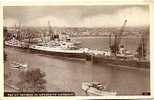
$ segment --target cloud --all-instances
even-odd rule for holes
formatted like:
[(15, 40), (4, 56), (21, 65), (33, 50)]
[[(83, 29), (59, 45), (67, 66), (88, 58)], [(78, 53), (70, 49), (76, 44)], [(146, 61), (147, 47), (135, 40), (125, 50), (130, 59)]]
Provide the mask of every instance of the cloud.
[[(38, 7), (34, 9), (30, 8), (26, 9), (26, 7), (22, 7), (22, 11), (15, 10), (14, 12), (12, 11), (10, 7), (8, 8), (10, 9), (5, 10), (4, 14), (5, 18), (4, 20), (5, 24), (3, 25), (11, 26), (20, 22), (21, 22), (22, 25), (31, 26), (46, 26), (48, 25), (48, 21), (50, 21), (52, 27), (53, 26), (57, 26), (61, 27), (65, 26), (70, 27), (100, 27), (107, 26), (105, 27), (112, 26), (121, 26), (126, 18), (128, 20), (127, 25), (128, 26), (142, 26), (149, 25), (149, 13), (147, 7), (148, 6), (129, 6), (106, 6), (92, 7), (94, 6), (82, 7), (78, 7), (74, 6), (70, 7), (59, 7), (55, 6), (57, 7), (48, 7), (50, 8), (46, 7), (42, 8), (43, 7)], [(114, 8), (114, 10), (111, 10), (111, 8)], [(18, 8), (17, 6), (16, 9)]]
[(141, 9), (135, 8), (136, 7), (129, 9), (131, 8), (129, 8), (121, 10), (119, 12), (111, 14), (102, 14), (95, 16), (89, 17), (84, 19), (83, 24), (85, 26), (93, 27), (94, 26), (121, 26), (126, 18), (128, 20), (127, 25), (128, 26), (140, 26), (149, 25), (149, 16), (148, 12)]
[(57, 18), (53, 16), (45, 16), (43, 17), (35, 18), (26, 22), (25, 25), (28, 26), (48, 26), (48, 21), (50, 21), (51, 26), (58, 26), (63, 27), (64, 26), (68, 26), (67, 22), (65, 20), (58, 18)]

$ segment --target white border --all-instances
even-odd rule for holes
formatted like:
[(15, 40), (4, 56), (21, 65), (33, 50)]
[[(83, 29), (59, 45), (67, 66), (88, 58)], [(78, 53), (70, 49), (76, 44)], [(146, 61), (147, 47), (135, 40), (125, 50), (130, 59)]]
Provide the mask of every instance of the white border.
[[(92, 0), (59, 0), (51, 1), (45, 0), (29, 1), (31, 0), (23, 1), (15, 1), (8, 0), (1, 2), (0, 9), (0, 39), (1, 37), (0, 42), (0, 53), (2, 56), (0, 56), (0, 76), (0, 96), (0, 100), (1, 100), (1, 98), (5, 100), (12, 100), (21, 99), (28, 100), (32, 99), (36, 100), (44, 100), (51, 99), (49, 100), (56, 99), (64, 99), (62, 100), (68, 99), (66, 100), (73, 99), (79, 99), (77, 100), (86, 99), (106, 99), (133, 99), (150, 98), (154, 97), (154, 85), (151, 84), (154, 84), (154, 83), (152, 79), (154, 79), (154, 73), (152, 73), (154, 69), (152, 66), (153, 64), (154, 55), (153, 50), (154, 50), (154, 46), (152, 46), (153, 41), (152, 37), (154, 37), (154, 2), (153, 4), (150, 0), (144, 1), (139, 0), (133, 1), (135, 0), (116, 1), (95, 0), (96, 1)], [(151, 62), (150, 80), (151, 86), (150, 84), (151, 90), (151, 96), (103, 96), (105, 97), (97, 96), (84, 96), (66, 97), (3, 97), (4, 88), (3, 83), (4, 78), (3, 77), (4, 74), (3, 73), (4, 68), (3, 67), (3, 32), (3, 6), (34, 6), (45, 5), (49, 6), (54, 5), (128, 5), (128, 4), (132, 5), (136, 5), (136, 4), (140, 5), (144, 5), (146, 4), (150, 6), (150, 34), (150, 54), (151, 54), (150, 58)]]

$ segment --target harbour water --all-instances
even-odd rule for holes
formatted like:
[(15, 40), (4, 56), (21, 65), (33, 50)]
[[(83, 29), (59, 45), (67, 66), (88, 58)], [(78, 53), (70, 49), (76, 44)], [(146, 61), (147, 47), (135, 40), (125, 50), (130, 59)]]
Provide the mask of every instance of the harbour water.
[[(72, 38), (76, 40), (76, 41), (80, 41), (81, 43), (81, 47), (85, 47), (94, 49), (103, 50), (109, 50), (109, 38), (107, 37), (102, 37), (96, 36), (98, 37), (82, 37)], [(121, 45), (125, 45), (123, 46), (128, 50), (132, 52), (135, 52), (137, 48), (140, 41), (140, 37), (123, 37), (121, 41)], [(148, 48), (147, 52), (149, 53), (149, 42), (147, 41), (145, 41), (146, 45), (147, 50)], [(111, 42), (114, 43), (114, 38), (113, 39), (112, 37)]]
[[(47, 81), (46, 85), (47, 91), (53, 92), (56, 91), (62, 91), (75, 92), (76, 95), (85, 95), (85, 91), (82, 91), (81, 86), (82, 82), (86, 82), (97, 81), (103, 83), (108, 89), (113, 91), (117, 91), (117, 95), (141, 95), (143, 91), (144, 92), (150, 91), (150, 70), (148, 69), (132, 69), (128, 68), (111, 66), (103, 65), (95, 65), (90, 62), (83, 60), (70, 59), (59, 57), (54, 57), (50, 55), (34, 54), (17, 49), (8, 47), (6, 47), (5, 50), (8, 56), (8, 61), (14, 61), (22, 63), (27, 63), (29, 67), (36, 68), (40, 68), (43, 72), (47, 73), (45, 78)], [(79, 39), (83, 42), (81, 46), (92, 48), (102, 49), (106, 48), (107, 45), (103, 45), (108, 42), (106, 41), (108, 40), (100, 39), (88, 39), (88, 41), (84, 39)], [(130, 46), (136, 42), (131, 41), (131, 45), (128, 41), (129, 46)], [(5, 65), (5, 67), (10, 67), (10, 65)], [(138, 45), (133, 45), (135, 46), (131, 48), (134, 48)]]

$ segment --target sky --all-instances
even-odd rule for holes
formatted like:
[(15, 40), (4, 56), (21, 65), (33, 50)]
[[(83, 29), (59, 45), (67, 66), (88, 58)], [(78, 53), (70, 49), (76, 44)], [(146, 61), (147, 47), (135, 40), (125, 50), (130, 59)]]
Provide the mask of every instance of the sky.
[(121, 26), (126, 18), (127, 20), (127, 26), (148, 26), (149, 24), (149, 9), (147, 5), (109, 5), (89, 6), (81, 6), (77, 5), (75, 6), (5, 6), (3, 10), (4, 22), (4, 26), (6, 26), (10, 27), (15, 25), (21, 23), (22, 26), (46, 26), (48, 25), (48, 21), (50, 21), (51, 26), (64, 27), (108, 27)]

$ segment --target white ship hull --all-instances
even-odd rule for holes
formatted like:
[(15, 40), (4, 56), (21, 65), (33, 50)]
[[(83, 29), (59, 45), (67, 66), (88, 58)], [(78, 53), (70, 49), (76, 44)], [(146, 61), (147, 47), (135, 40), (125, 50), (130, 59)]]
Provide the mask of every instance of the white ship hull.
[(71, 58), (75, 58), (86, 59), (88, 57), (87, 53), (84, 52), (84, 50), (76, 49), (78, 50), (73, 50), (65, 49), (58, 47), (51, 47), (39, 46), (33, 45), (35, 46), (31, 46), (29, 49), (34, 53), (39, 53), (51, 55), (56, 56), (67, 57)]

